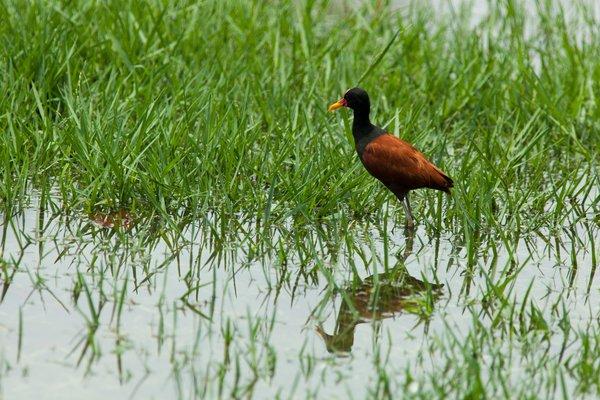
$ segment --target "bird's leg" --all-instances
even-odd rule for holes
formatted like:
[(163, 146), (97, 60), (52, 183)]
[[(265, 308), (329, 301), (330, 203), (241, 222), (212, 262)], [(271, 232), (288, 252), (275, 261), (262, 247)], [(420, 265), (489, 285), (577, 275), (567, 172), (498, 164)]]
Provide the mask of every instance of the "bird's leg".
[(404, 197), (402, 202), (405, 212), (406, 224), (406, 228), (411, 230), (414, 229), (414, 220), (412, 214), (410, 203), (408, 197), (408, 192)]
[(415, 232), (413, 228), (411, 228), (405, 227), (404, 233), (405, 237), (405, 248), (402, 256), (402, 260), (404, 263), (411, 254), (412, 254), (414, 245), (414, 240)]

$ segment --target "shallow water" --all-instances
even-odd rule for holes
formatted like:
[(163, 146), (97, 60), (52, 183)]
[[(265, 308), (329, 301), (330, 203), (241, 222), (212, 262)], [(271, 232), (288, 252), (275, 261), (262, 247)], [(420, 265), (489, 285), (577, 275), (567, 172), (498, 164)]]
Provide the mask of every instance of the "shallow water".
[[(152, 398), (247, 397), (251, 392), (256, 398), (322, 396), (361, 398), (376, 391), (383, 369), (391, 378), (391, 390), (397, 392), (408, 368), (417, 378), (437, 368), (431, 346), (451, 334), (460, 338), (470, 332), (475, 314), (485, 326), (491, 323), (483, 300), (489, 291), (488, 280), (497, 282), (513, 273), (511, 298), (518, 304), (526, 297), (537, 305), (549, 321), (556, 317), (556, 303), (568, 310), (571, 326), (583, 328), (600, 315), (597, 281), (591, 246), (599, 231), (590, 212), (573, 225), (551, 236), (545, 231), (508, 243), (487, 243), (488, 250), (478, 249), (474, 259), (452, 234), (432, 235), (420, 227), (412, 236), (390, 222), (387, 231), (356, 225), (356, 234), (337, 249), (316, 233), (303, 239), (306, 251), (275, 230), (263, 251), (254, 241), (263, 232), (253, 223), (240, 224), (249, 240), (227, 241), (206, 229), (206, 220), (185, 226), (178, 240), (160, 240), (152, 247), (143, 242), (157, 225), (139, 220), (131, 230), (98, 226), (85, 215), (68, 218), (49, 211), (41, 211), (34, 205), (3, 223), (3, 293), (0, 305), (0, 386), (5, 399), (54, 398)], [(561, 351), (562, 337), (551, 337), (551, 355)], [(513, 365), (515, 378), (522, 367), (518, 362)], [(408, 387), (418, 391), (417, 382)], [(567, 351), (577, 351), (577, 343)]]

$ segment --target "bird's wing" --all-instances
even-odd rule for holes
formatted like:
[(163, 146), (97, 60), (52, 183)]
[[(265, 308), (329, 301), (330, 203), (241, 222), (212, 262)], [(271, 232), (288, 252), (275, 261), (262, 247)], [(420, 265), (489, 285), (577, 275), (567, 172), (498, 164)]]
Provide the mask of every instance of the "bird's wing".
[(386, 134), (378, 137), (367, 145), (361, 157), (362, 162), (370, 173), (389, 187), (397, 187), (410, 190), (425, 187), (447, 191), (452, 185), (452, 180), (448, 177), (438, 168), (426, 159), (425, 156), (408, 143), (392, 135)]

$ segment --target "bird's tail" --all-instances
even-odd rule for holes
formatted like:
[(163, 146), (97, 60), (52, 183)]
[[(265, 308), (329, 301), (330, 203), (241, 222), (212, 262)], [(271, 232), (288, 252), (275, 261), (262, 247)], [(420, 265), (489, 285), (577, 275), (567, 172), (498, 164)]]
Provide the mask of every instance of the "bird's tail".
[(435, 189), (440, 190), (448, 194), (450, 194), (450, 190), (454, 185), (454, 184), (453, 180), (440, 170), (436, 167), (436, 171), (438, 174), (434, 181), (436, 185), (432, 187)]
[(446, 182), (446, 187), (444, 191), (446, 193), (449, 195), (451, 195), (451, 191), (450, 190), (454, 185), (454, 183), (452, 179), (446, 175), (444, 174), (442, 174), (443, 177)]

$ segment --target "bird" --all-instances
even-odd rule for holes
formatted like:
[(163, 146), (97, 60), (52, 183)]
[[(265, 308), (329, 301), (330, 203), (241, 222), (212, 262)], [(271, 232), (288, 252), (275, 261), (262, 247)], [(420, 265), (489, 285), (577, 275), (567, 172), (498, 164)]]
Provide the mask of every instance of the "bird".
[(389, 133), (385, 130), (371, 123), (370, 118), (370, 101), (368, 93), (360, 87), (355, 87), (346, 91), (342, 98), (328, 107), (328, 111), (332, 112), (343, 107), (350, 108), (354, 114), (352, 130), (356, 151), (360, 160), (367, 171), (393, 193), (402, 204), (405, 212), (405, 228), (414, 229), (414, 220), (408, 196), (411, 190), (426, 188), (439, 190), (449, 194), (454, 183), (451, 178), (431, 162), (419, 151), (409, 143)]

